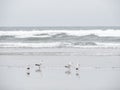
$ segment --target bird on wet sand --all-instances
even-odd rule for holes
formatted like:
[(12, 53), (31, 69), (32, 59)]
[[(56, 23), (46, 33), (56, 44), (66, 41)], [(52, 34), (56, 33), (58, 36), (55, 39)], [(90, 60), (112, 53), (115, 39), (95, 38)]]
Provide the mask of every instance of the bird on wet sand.
[(29, 70), (30, 70), (30, 64), (29, 66), (28, 64), (26, 69)]
[(75, 69), (78, 70), (80, 69), (80, 64), (76, 64)]
[(39, 67), (39, 69), (40, 71), (43, 61), (40, 61), (42, 62), (34, 65)]
[(35, 64), (35, 66), (41, 67), (42, 65), (42, 63), (38, 64)]
[(65, 68), (71, 69), (72, 67), (72, 62), (69, 62), (68, 65), (65, 65)]
[(41, 67), (43, 62), (43, 60), (39, 63), (34, 65), (40, 67)]
[(30, 67), (27, 67), (27, 70), (30, 70)]

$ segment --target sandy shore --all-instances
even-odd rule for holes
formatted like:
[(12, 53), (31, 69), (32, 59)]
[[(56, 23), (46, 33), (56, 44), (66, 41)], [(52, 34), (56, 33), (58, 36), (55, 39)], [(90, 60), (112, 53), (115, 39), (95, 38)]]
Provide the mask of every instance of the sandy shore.
[[(0, 90), (51, 90), (100, 90), (120, 90), (120, 77), (119, 79), (120, 73), (120, 49), (114, 49), (108, 48), (110, 49), (96, 48), (83, 49), (79, 48), (38, 48), (34, 49), (26, 48), (27, 49), (19, 48), (0, 48)], [(72, 62), (74, 66), (78, 63), (80, 64), (80, 70), (76, 72), (75, 67), (74, 67), (70, 70), (65, 68), (64, 66), (68, 64), (70, 62)], [(35, 66), (36, 62), (37, 64), (41, 63), (42, 61), (42, 66), (39, 72), (38, 67)], [(30, 66), (30, 70), (26, 69)]]
[(94, 56), (96, 55), (100, 56), (98, 55), (104, 56), (102, 55), (108, 56), (106, 55), (111, 56), (120, 56), (120, 48), (107, 48), (101, 47), (103, 48), (98, 47), (94, 48), (95, 47), (90, 47), (86, 48), (0, 48), (0, 55), (36, 55), (47, 56), (45, 55), (50, 56), (57, 56), (55, 55), (61, 56), (65, 55), (66, 56), (71, 56), (69, 55), (76, 56), (74, 55), (81, 56)]

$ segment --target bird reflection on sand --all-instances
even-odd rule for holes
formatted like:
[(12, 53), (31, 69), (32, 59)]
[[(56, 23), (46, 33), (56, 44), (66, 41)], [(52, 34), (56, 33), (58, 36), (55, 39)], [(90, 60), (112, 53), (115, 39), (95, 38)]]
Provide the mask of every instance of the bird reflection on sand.
[(30, 72), (27, 72), (27, 76), (30, 76)]
[(43, 77), (42, 70), (40, 68), (34, 71), (39, 74), (40, 77)]
[(73, 65), (72, 66), (72, 62), (69, 62), (66, 66), (65, 64), (65, 68), (66, 68), (70, 70), (71, 69)]
[(65, 70), (65, 74), (68, 74), (66, 75), (71, 76), (71, 70), (67, 70), (66, 72)]
[(40, 68), (34, 71), (36, 72), (40, 72), (41, 74), (42, 70)]
[(80, 72), (78, 71), (76, 71), (76, 75), (75, 73), (76, 77), (80, 78)]

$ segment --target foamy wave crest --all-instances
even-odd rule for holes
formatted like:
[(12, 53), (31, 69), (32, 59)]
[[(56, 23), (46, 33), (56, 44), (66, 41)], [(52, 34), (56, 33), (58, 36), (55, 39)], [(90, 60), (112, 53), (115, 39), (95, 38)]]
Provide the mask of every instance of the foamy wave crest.
[(87, 46), (86, 47), (92, 46), (97, 47), (95, 46), (105, 47), (109, 46), (113, 47), (120, 46), (120, 31), (119, 29), (115, 30), (111, 29), (103, 30), (98, 29), (88, 30), (83, 30), (79, 29), (81, 30), (17, 30), (19, 31), (13, 30), (0, 30), (0, 47), (83, 47)]
[(57, 42), (51, 42), (49, 43), (0, 43), (0, 47), (9, 48), (35, 48), (50, 47), (120, 47), (120, 44), (119, 43), (115, 44), (111, 43), (96, 43), (96, 44), (92, 42), (88, 42), (84, 43), (86, 42), (77, 44), (75, 43), (69, 43), (63, 42), (65, 43)]
[(0, 36), (14, 36), (19, 38), (32, 37), (50, 37), (50, 36), (62, 33), (65, 33), (67, 35), (77, 36), (81, 36), (93, 34), (101, 37), (120, 37), (120, 30), (40, 30), (42, 31), (38, 30), (26, 31), (21, 31), (23, 30), (19, 31), (0, 31)]
[(20, 47), (29, 47), (27, 48), (32, 47), (30, 48), (34, 47), (32, 48), (37, 47), (57, 47), (61, 44), (58, 42), (55, 42), (51, 43), (0, 43), (0, 47), (17, 47), (15, 48)]

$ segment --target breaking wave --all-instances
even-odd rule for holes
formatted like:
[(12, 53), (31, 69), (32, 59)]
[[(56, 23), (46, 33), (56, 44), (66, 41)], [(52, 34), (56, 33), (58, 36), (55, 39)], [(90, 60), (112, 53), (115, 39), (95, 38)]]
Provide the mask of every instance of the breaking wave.
[(93, 34), (97, 36), (104, 37), (109, 37), (107, 36), (112, 37), (120, 37), (120, 30), (110, 30), (112, 29), (108, 30), (101, 30), (97, 29), (99, 30), (40, 30), (42, 31), (39, 30), (25, 31), (20, 30), (22, 31), (18, 30), (20, 31), (0, 31), (0, 36), (6, 36), (4, 35), (10, 36), (14, 36), (19, 38), (32, 37), (50, 37), (50, 36), (59, 34), (64, 33), (67, 35), (76, 36), (81, 36)]
[(89, 47), (105, 47), (109, 46), (113, 47), (115, 46), (119, 47), (120, 45), (120, 30), (118, 29), (116, 30), (112, 29), (102, 30), (98, 29), (88, 30), (81, 30), (83, 29), (77, 30), (34, 30), (35, 29), (31, 30), (0, 30), (0, 47), (34, 47), (32, 48), (37, 47), (80, 47), (84, 46)]

